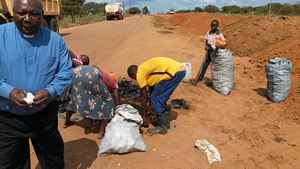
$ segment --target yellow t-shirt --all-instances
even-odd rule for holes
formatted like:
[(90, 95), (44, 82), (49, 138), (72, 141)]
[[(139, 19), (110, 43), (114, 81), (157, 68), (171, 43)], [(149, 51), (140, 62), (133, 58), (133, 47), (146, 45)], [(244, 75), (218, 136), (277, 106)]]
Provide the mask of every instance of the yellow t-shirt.
[(184, 69), (182, 63), (176, 61), (172, 59), (163, 57), (156, 57), (146, 61), (140, 65), (138, 66), (137, 75), (137, 84), (138, 82), (140, 88), (142, 88), (148, 85), (149, 86), (153, 86), (157, 84), (161, 81), (164, 80), (168, 80), (172, 78), (178, 72)]

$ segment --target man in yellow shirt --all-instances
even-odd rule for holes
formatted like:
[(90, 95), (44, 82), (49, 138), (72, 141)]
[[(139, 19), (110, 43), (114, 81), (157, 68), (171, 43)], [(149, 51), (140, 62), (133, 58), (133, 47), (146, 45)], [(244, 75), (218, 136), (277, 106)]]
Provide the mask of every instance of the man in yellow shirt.
[[(182, 80), (185, 76), (186, 72), (182, 64), (172, 59), (163, 57), (158, 57), (147, 60), (139, 66), (135, 65), (129, 66), (128, 71), (129, 77), (136, 80), (141, 90), (141, 98), (142, 106), (145, 107), (146, 112), (143, 114), (144, 124), (146, 127), (148, 124), (148, 113), (153, 110), (157, 118), (157, 126), (147, 130), (151, 134), (166, 134), (168, 129), (170, 128), (170, 110), (167, 108), (166, 103), (171, 95)], [(147, 95), (147, 90), (151, 90), (150, 93), (150, 99)], [(150, 107), (149, 105), (150, 100)]]

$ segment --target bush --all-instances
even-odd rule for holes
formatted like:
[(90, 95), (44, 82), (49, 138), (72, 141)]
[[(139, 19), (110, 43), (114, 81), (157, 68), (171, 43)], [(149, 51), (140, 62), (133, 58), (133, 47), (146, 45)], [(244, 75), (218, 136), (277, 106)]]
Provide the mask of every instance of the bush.
[(241, 13), (241, 8), (238, 6), (235, 5), (231, 6), (226, 6), (222, 7), (222, 12), (227, 13), (231, 13), (236, 14)]
[(177, 10), (176, 13), (188, 13), (193, 11), (191, 10), (185, 9), (187, 10)]
[(202, 12), (204, 10), (200, 7), (195, 7), (194, 10), (194, 12)]
[(209, 5), (205, 7), (204, 10), (205, 11), (209, 13), (216, 13), (220, 11), (220, 10), (217, 6), (213, 5)]
[(137, 7), (132, 7), (128, 9), (128, 13), (131, 14), (140, 14), (141, 12), (141, 10)]

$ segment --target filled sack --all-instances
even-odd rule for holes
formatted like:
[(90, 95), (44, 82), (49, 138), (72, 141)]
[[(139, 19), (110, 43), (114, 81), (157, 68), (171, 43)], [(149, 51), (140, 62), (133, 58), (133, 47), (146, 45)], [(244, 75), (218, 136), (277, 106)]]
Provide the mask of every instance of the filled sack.
[(143, 120), (139, 113), (137, 109), (136, 109), (130, 105), (126, 104), (122, 104), (117, 107), (113, 118), (107, 126), (106, 129), (105, 134), (103, 138), (99, 147), (99, 154), (121, 154), (139, 151), (141, 152), (146, 151), (146, 145), (145, 145), (139, 130), (141, 124), (143, 124)]

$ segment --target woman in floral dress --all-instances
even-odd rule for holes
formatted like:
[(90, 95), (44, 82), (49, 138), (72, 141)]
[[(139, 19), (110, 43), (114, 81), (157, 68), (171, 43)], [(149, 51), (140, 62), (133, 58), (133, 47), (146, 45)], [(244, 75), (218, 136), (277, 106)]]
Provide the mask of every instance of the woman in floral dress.
[(105, 128), (109, 120), (113, 117), (114, 105), (113, 99), (109, 91), (106, 86), (101, 79), (100, 72), (96, 67), (90, 66), (79, 66), (74, 69), (74, 74), (71, 92), (70, 97), (70, 103), (81, 116), (86, 119), (93, 120), (101, 120), (100, 126), (99, 137), (104, 136)]

